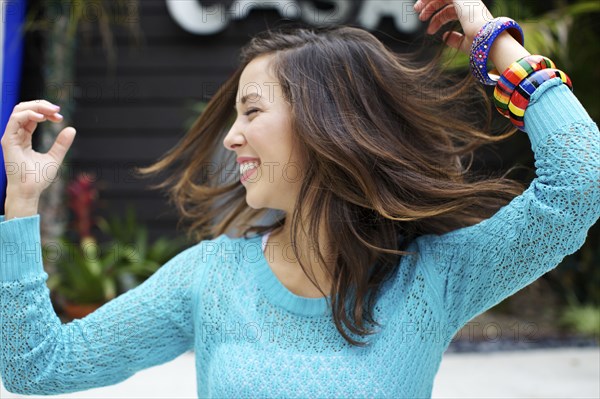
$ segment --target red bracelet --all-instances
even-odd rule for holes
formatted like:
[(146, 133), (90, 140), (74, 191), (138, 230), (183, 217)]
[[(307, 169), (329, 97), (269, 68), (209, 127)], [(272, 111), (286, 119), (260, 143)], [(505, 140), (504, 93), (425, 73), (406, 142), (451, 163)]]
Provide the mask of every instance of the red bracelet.
[(511, 96), (516, 87), (521, 83), (521, 81), (534, 72), (543, 69), (556, 67), (553, 61), (541, 55), (528, 55), (514, 62), (504, 71), (496, 85), (494, 91), (494, 102), (497, 110), (508, 119), (509, 115), (509, 111), (508, 107)]
[(514, 126), (525, 132), (524, 119), (524, 113), (530, 101), (531, 96), (541, 84), (549, 80), (557, 77), (573, 91), (573, 87), (570, 78), (561, 70), (553, 68), (546, 69), (542, 69), (534, 72), (521, 81), (512, 93), (509, 104), (509, 117)]

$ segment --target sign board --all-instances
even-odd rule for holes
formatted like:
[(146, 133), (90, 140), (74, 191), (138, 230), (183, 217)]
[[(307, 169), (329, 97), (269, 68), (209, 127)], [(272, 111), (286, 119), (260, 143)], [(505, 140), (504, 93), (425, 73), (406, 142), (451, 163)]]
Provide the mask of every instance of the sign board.
[(166, 0), (167, 7), (171, 16), (184, 30), (197, 35), (208, 35), (217, 33), (225, 29), (232, 20), (239, 20), (247, 17), (252, 9), (270, 9), (275, 10), (285, 19), (301, 21), (310, 25), (319, 27), (353, 23), (369, 30), (375, 29), (383, 17), (388, 16), (393, 18), (397, 31), (407, 34), (415, 33), (421, 24), (413, 7), (415, 0), (320, 0), (319, 2), (328, 6), (327, 9), (318, 8), (313, 1), (305, 0), (214, 0), (210, 1), (194, 0)]

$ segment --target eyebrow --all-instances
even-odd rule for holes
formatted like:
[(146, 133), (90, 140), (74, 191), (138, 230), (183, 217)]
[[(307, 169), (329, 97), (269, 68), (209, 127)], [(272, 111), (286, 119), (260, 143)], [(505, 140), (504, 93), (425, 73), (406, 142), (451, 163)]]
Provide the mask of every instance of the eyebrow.
[[(262, 99), (262, 97), (260, 94), (256, 93), (250, 93), (246, 95), (244, 95), (241, 99), (241, 104), (245, 104), (250, 97), (257, 97), (257, 99)], [(237, 103), (233, 105), (233, 109), (236, 111), (237, 111)]]

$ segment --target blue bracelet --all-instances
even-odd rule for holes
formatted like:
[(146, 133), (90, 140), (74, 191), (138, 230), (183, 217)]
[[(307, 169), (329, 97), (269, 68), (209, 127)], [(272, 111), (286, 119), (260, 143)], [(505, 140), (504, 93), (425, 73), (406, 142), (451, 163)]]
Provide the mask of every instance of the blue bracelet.
[(475, 37), (471, 46), (470, 57), (470, 68), (473, 75), (481, 82), (486, 85), (495, 85), (501, 76), (496, 69), (492, 69), (489, 73), (487, 70), (487, 61), (490, 49), (494, 41), (499, 34), (506, 30), (523, 46), (524, 44), (524, 36), (521, 28), (513, 19), (506, 17), (497, 17), (485, 24), (479, 31)]

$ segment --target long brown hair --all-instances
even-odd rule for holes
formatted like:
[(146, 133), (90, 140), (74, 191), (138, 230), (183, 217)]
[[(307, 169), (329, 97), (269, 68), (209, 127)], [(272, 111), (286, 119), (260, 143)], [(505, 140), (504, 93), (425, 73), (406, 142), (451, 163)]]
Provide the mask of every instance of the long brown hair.
[[(319, 248), (317, 241), (320, 224), (334, 243), (326, 256), (334, 255), (334, 269), (327, 271), (333, 283), (330, 304), (337, 329), (350, 344), (361, 346), (366, 344), (351, 337), (344, 331), (343, 324), (352, 333), (362, 336), (374, 333), (364, 323), (378, 324), (372, 317), (373, 306), (381, 285), (396, 271), (406, 246), (416, 237), (426, 234), (440, 234), (471, 225), (490, 217), (524, 189), (523, 184), (505, 177), (512, 169), (501, 176), (483, 177), (470, 172), (474, 150), (485, 144), (501, 141), (515, 133), (515, 128), (496, 135), (491, 134), (491, 104), (486, 93), (471, 76), (453, 80), (444, 74), (439, 62), (441, 52), (427, 64), (417, 62), (414, 54), (398, 54), (391, 51), (369, 32), (353, 27), (314, 29), (281, 29), (262, 33), (252, 39), (242, 50), (240, 66), (212, 98), (186, 135), (155, 164), (138, 170), (143, 176), (168, 171), (168, 176), (154, 188), (166, 188), (183, 221), (191, 221), (188, 233), (195, 240), (210, 239), (237, 228), (244, 237), (251, 233), (262, 234), (285, 224), (285, 215), (269, 225), (259, 225), (269, 210), (249, 208), (245, 200), (245, 189), (238, 180), (223, 180), (224, 171), (235, 168), (234, 154), (223, 154), (222, 140), (235, 119), (233, 108), (241, 74), (246, 65), (259, 55), (272, 54), (272, 70), (291, 106), (292, 131), (307, 162), (299, 195), (291, 220), (291, 239), (295, 255), (299, 259), (296, 243), (299, 231), (306, 230), (313, 248)], [(321, 293), (325, 294), (300, 262), (301, 267)], [(318, 262), (325, 264), (325, 255), (317, 250)], [(299, 217), (310, 213), (308, 222)], [(344, 304), (350, 304), (350, 319)]]

